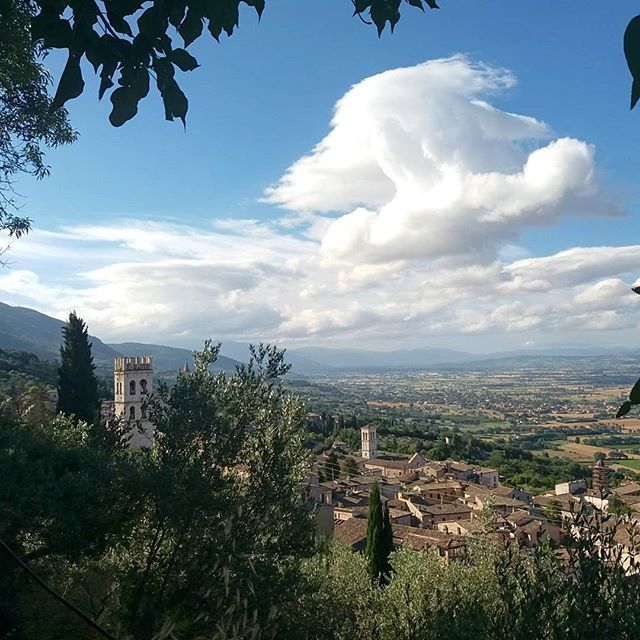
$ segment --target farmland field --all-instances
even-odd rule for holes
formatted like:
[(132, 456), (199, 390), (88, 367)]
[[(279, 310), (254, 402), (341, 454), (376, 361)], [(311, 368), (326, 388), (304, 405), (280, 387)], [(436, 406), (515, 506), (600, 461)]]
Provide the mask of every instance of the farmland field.
[(616, 463), (622, 466), (630, 468), (636, 470), (640, 470), (640, 459), (634, 459), (632, 460), (620, 460), (616, 461)]

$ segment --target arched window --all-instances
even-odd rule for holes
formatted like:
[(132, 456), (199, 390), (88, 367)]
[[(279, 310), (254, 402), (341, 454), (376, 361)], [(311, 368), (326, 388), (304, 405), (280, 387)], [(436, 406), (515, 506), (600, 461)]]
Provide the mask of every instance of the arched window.
[(142, 419), (146, 419), (147, 417), (147, 410), (145, 405), (143, 404), (141, 407), (141, 417)]
[(129, 410), (129, 419), (131, 420), (135, 420), (135, 407), (133, 406), (131, 406)]
[(130, 395), (135, 395), (136, 393), (136, 384), (135, 380), (131, 380), (129, 384), (129, 391)]
[(146, 394), (147, 392), (147, 382), (145, 379), (141, 379), (143, 380), (140, 380), (140, 393), (142, 394)]

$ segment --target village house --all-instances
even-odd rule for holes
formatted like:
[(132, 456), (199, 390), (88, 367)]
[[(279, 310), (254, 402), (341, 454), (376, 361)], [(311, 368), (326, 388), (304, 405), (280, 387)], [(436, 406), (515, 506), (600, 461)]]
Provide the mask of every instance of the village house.
[(499, 476), (497, 470), (490, 468), (469, 464), (462, 462), (450, 461), (446, 461), (446, 472), (459, 480), (465, 480), (492, 489), (500, 486)]
[(436, 482), (438, 481), (427, 482), (421, 480), (410, 484), (411, 488), (411, 492), (420, 494), (424, 498), (433, 501), (434, 503), (447, 502), (451, 502), (463, 497), (465, 484), (458, 481), (452, 481)]
[(417, 471), (426, 464), (426, 461), (421, 455), (417, 453), (407, 459), (402, 459), (398, 457), (387, 456), (364, 460), (358, 465), (366, 472), (377, 473), (384, 477), (397, 479), (410, 477), (417, 478)]
[(436, 504), (431, 503), (431, 501), (419, 495), (411, 493), (398, 493), (398, 500), (405, 504), (420, 526), (425, 527), (432, 527), (440, 522), (451, 521), (467, 520), (471, 518), (471, 509), (462, 503), (458, 501)]
[[(429, 530), (406, 526), (392, 523), (393, 540), (394, 546), (432, 553), (447, 563), (454, 559), (466, 549), (466, 543), (463, 537), (436, 530)], [(355, 552), (365, 552), (367, 537), (367, 520), (360, 518), (352, 518), (336, 525), (334, 531), (335, 538), (348, 545)]]

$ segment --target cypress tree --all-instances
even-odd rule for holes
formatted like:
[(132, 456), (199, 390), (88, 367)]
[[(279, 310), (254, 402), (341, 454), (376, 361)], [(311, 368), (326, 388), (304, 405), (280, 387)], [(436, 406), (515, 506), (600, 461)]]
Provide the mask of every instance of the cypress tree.
[(389, 508), (385, 505), (383, 505), (383, 533), (382, 538), (385, 560), (385, 564), (381, 576), (381, 581), (386, 584), (388, 578), (392, 570), (389, 560), (390, 555), (393, 550), (393, 533), (390, 518)]
[(63, 326), (63, 344), (60, 349), (61, 363), (58, 370), (58, 400), (57, 411), (92, 424), (97, 420), (99, 407), (98, 386), (87, 328), (83, 320), (77, 316), (75, 311), (70, 313), (68, 322)]
[(376, 482), (371, 492), (369, 507), (367, 533), (367, 544), (365, 550), (365, 557), (368, 563), (369, 572), (373, 580), (378, 580), (381, 584), (385, 584), (391, 569), (389, 562), (389, 556), (393, 548), (393, 538), (388, 509), (384, 508), (381, 501), (379, 487)]

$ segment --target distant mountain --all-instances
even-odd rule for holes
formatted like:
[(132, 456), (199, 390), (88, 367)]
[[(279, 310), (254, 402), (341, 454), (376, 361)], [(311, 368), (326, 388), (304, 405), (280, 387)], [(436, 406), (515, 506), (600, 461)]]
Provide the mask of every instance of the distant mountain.
[(569, 347), (560, 346), (556, 347), (534, 348), (520, 349), (481, 355), (481, 359), (491, 358), (495, 359), (499, 358), (526, 357), (588, 357), (614, 355), (623, 355), (628, 353), (629, 349), (577, 346)]
[[(36, 355), (42, 360), (50, 361), (59, 359), (59, 349), (62, 342), (62, 329), (64, 322), (31, 309), (22, 307), (15, 307), (0, 302), (0, 349), (10, 349), (28, 352)], [(154, 359), (154, 367), (160, 372), (175, 372), (187, 362), (193, 367), (192, 351), (185, 349), (137, 343), (123, 343), (116, 345), (108, 345), (95, 336), (90, 336), (92, 351), (97, 371), (104, 375), (109, 375), (113, 370), (113, 359), (121, 355), (151, 355)], [(232, 371), (238, 362), (230, 358), (220, 355), (214, 369), (219, 370)]]
[(289, 361), (299, 360), (300, 365), (293, 370), (305, 373), (342, 370), (377, 370), (463, 368), (495, 369), (504, 366), (511, 368), (519, 366), (541, 366), (547, 363), (560, 364), (587, 358), (625, 357), (631, 355), (630, 351), (622, 349), (608, 349), (597, 347), (558, 347), (516, 350), (484, 354), (470, 353), (449, 349), (430, 347), (384, 351), (314, 347), (307, 347), (287, 351), (287, 357)]
[[(32, 353), (44, 360), (55, 360), (59, 358), (59, 350), (62, 340), (62, 329), (64, 322), (28, 308), (11, 306), (0, 302), (0, 349), (13, 349)], [(119, 354), (100, 340), (94, 336), (89, 336), (93, 346), (92, 349), (96, 363), (110, 361)]]
[[(152, 344), (148, 344), (131, 342), (107, 345), (112, 349), (124, 355), (136, 356), (149, 355), (153, 356), (153, 361), (154, 369), (166, 372), (174, 372), (180, 369), (186, 361), (190, 369), (193, 370), (193, 359), (191, 350)], [(231, 372), (239, 362), (234, 359), (220, 355), (213, 367), (214, 370), (222, 370)]]
[[(344, 370), (390, 370), (465, 367), (490, 368), (536, 365), (541, 366), (546, 362), (555, 363), (589, 357), (595, 358), (609, 356), (628, 357), (632, 354), (628, 350), (578, 346), (574, 347), (555, 347), (515, 350), (484, 354), (474, 354), (445, 348), (429, 347), (383, 351), (318, 347), (307, 347), (287, 350), (286, 361), (292, 365), (292, 375)], [(33, 353), (43, 360), (56, 360), (59, 356), (63, 322), (34, 310), (0, 303), (0, 349), (13, 349)], [(192, 352), (187, 349), (159, 345), (130, 342), (107, 345), (98, 338), (91, 336), (94, 358), (98, 372), (108, 375), (112, 371), (114, 358), (120, 355), (151, 355), (154, 359), (154, 367), (161, 373), (173, 373), (183, 366), (186, 360), (193, 367)], [(247, 362), (249, 353), (247, 344), (230, 341), (223, 343), (220, 356), (214, 369), (232, 371), (239, 362)]]
[[(327, 365), (315, 361), (299, 353), (299, 350), (294, 350), (286, 349), (285, 361), (292, 366), (291, 374), (304, 373), (319, 372), (327, 370)], [(242, 343), (231, 341), (222, 341), (221, 353), (230, 358), (244, 362), (248, 361), (249, 353), (249, 345), (246, 343)]]
[[(286, 355), (302, 360), (302, 367), (309, 362), (316, 367), (347, 370), (370, 369), (420, 369), (442, 363), (451, 363), (466, 362), (485, 357), (454, 350), (431, 347), (385, 351), (379, 351), (352, 349), (343, 349), (316, 347), (306, 347), (288, 351)], [(304, 369), (310, 371), (314, 369)]]

